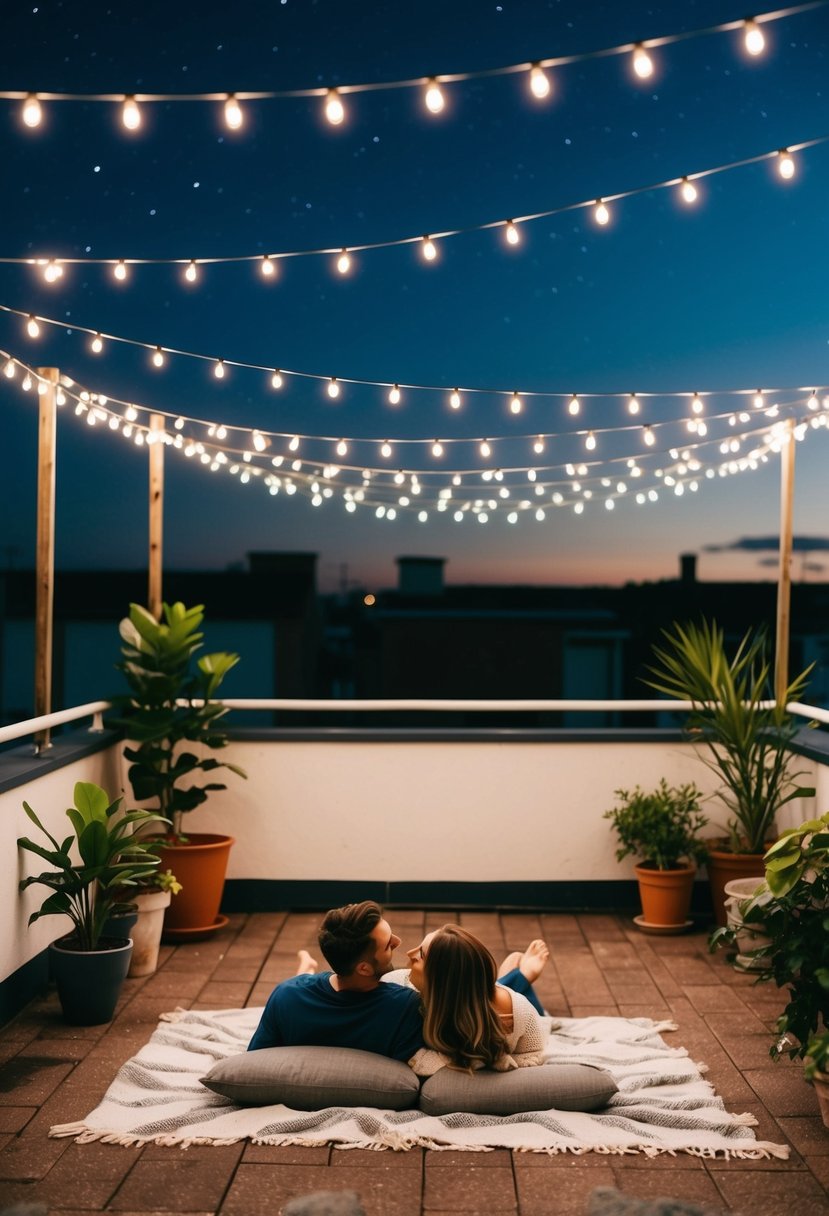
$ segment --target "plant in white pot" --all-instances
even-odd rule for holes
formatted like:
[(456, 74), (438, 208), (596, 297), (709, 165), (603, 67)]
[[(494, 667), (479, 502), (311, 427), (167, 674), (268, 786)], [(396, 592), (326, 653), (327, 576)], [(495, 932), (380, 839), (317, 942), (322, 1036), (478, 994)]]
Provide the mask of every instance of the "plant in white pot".
[(247, 775), (239, 766), (203, 753), (223, 749), (228, 741), (218, 725), (228, 710), (213, 698), (226, 675), (238, 661), (239, 655), (219, 651), (193, 660), (202, 643), (203, 606), (187, 609), (183, 604), (163, 605), (162, 619), (157, 619), (142, 606), (131, 603), (129, 616), (120, 622), (123, 660), (117, 667), (124, 673), (131, 693), (117, 700), (128, 712), (115, 723), (123, 727), (131, 745), (123, 753), (130, 763), (128, 774), (136, 800), (155, 802), (158, 813), (172, 821), (172, 832), (165, 838), (160, 853), (163, 868), (171, 868), (181, 881), (184, 890), (171, 907), (165, 921), (164, 934), (174, 940), (208, 935), (224, 923), (219, 910), (232, 837), (218, 834), (183, 832), (183, 817), (205, 802), (211, 792), (227, 788), (222, 782), (195, 783), (199, 775), (224, 768), (243, 778)]
[(638, 786), (631, 792), (621, 789), (614, 791), (620, 804), (606, 812), (604, 817), (611, 820), (621, 842), (615, 856), (620, 861), (632, 854), (641, 859), (635, 870), (639, 885), (642, 915), (633, 919), (644, 932), (681, 932), (691, 924), (688, 917), (697, 863), (705, 860), (706, 848), (697, 835), (708, 821), (700, 808), (701, 791), (693, 783), (671, 788), (663, 777), (655, 790), (647, 793)]
[(65, 811), (73, 830), (61, 843), (48, 831), (27, 802), (22, 803), (28, 817), (47, 839), (49, 848), (22, 836), (17, 845), (50, 863), (51, 870), (24, 878), (20, 883), (21, 892), (36, 883), (52, 891), (38, 910), (29, 915), (29, 924), (49, 914), (70, 917), (73, 931), (50, 945), (50, 959), (66, 1021), (74, 1024), (94, 1025), (110, 1020), (130, 961), (132, 942), (127, 938), (108, 938), (102, 932), (116, 902), (123, 902), (123, 891), (156, 871), (160, 859), (135, 835), (135, 831), (168, 822), (156, 812), (145, 810), (121, 811), (121, 797), (112, 803), (104, 789), (92, 783), (78, 782), (74, 788), (74, 805)]
[[(119, 895), (125, 906), (136, 910), (130, 919), (129, 935), (134, 943), (128, 973), (129, 978), (142, 977), (154, 973), (157, 967), (166, 910), (170, 907), (172, 898), (181, 892), (182, 886), (170, 869), (163, 870), (159, 868), (153, 874), (137, 879), (132, 893), (126, 887)], [(162, 846), (157, 842), (148, 842), (148, 851), (157, 853)], [(114, 925), (124, 918), (119, 915), (120, 904), (114, 910), (116, 919), (109, 921)]]

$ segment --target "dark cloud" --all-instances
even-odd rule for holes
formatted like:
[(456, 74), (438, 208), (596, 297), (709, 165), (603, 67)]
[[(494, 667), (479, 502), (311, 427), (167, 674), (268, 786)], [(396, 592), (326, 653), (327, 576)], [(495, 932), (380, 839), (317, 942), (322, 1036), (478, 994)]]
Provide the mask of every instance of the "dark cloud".
[[(729, 543), (707, 545), (703, 547), (705, 552), (750, 552), (777, 551), (779, 547), (779, 536), (766, 536), (764, 537), (744, 537)], [(803, 536), (794, 536), (792, 544), (793, 550), (797, 552), (804, 552), (829, 551), (829, 537)], [(759, 564), (774, 564), (764, 561)]]

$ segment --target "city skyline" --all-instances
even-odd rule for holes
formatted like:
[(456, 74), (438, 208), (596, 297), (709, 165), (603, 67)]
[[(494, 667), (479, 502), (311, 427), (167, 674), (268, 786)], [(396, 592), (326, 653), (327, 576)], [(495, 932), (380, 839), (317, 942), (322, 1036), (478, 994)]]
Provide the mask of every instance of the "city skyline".
[[(696, 552), (702, 580), (774, 578), (779, 460), (724, 478), (718, 466), (746, 455), (755, 442), (724, 458), (718, 448), (774, 407), (800, 421), (821, 417), (829, 388), (823, 211), (829, 177), (829, 144), (793, 153), (794, 177), (781, 179), (776, 151), (829, 135), (826, 81), (829, 7), (761, 24), (767, 49), (751, 58), (739, 30), (688, 38), (653, 50), (653, 78), (637, 80), (628, 54), (602, 57), (600, 50), (744, 19), (733, 4), (603, 3), (421, 5), (417, 22), (385, 5), (284, 4), (237, 22), (216, 6), (147, 6), (142, 21), (91, 2), (80, 14), (14, 1), (3, 52), (7, 87), (29, 92), (113, 93), (289, 90), (482, 71), (560, 54), (578, 61), (550, 69), (551, 98), (535, 100), (518, 74), (444, 84), (445, 112), (430, 117), (418, 89), (343, 93), (347, 118), (331, 127), (315, 97), (245, 102), (241, 130), (224, 128), (217, 103), (141, 104), (141, 131), (125, 132), (115, 104), (44, 101), (41, 126), (26, 130), (18, 101), (0, 101), (0, 126), (7, 178), (4, 257), (187, 259), (254, 257), (254, 263), (199, 264), (195, 284), (169, 264), (133, 267), (123, 283), (105, 265), (68, 265), (53, 285), (34, 267), (0, 263), (0, 303), (25, 315), (0, 314), (0, 349), (33, 366), (57, 366), (78, 384), (119, 401), (183, 417), (269, 434), (268, 459), (283, 458), (246, 484), (166, 449), (165, 567), (171, 569), (223, 568), (257, 549), (317, 551), (321, 589), (336, 588), (342, 567), (368, 588), (395, 585), (397, 555), (445, 556), (448, 582), (609, 583), (676, 577), (680, 552)], [(59, 421), (56, 560), (60, 568), (138, 568), (146, 561), (147, 454), (103, 426), (93, 431), (70, 408)], [(6, 565), (34, 562), (36, 412), (18, 387), (21, 376), (0, 382), (4, 429), (0, 488)], [(793, 577), (822, 577), (820, 523), (827, 428), (808, 429), (798, 445), (794, 524), (803, 543)], [(336, 462), (376, 470), (367, 493), (391, 505), (394, 469), (406, 469), (406, 498), (393, 523), (360, 503), (347, 515), (338, 488), (315, 508), (305, 485)], [(24, 334), (28, 313), (144, 344), (107, 343), (96, 355), (84, 335), (45, 324), (37, 341)], [(657, 184), (769, 153), (769, 160), (700, 178), (694, 205)], [(356, 246), (470, 228), (437, 242), (438, 258), (425, 262), (418, 243), (353, 253)], [(350, 273), (339, 273), (336, 255), (280, 257), (277, 276), (259, 272), (265, 253), (352, 249)], [(685, 433), (695, 391), (709, 429), (706, 438)], [(514, 248), (504, 240), (506, 220), (547, 211), (557, 214), (522, 224)], [(391, 407), (385, 390), (351, 380), (419, 385)], [(156, 344), (205, 357), (170, 357), (161, 372), (149, 363)], [(636, 477), (660, 490), (656, 502), (635, 505)], [(595, 223), (595, 201), (615, 195), (609, 224)], [(411, 470), (417, 470), (428, 521), (416, 516)], [(288, 370), (277, 392), (265, 373), (235, 363)], [(284, 480), (291, 459), (303, 459), (292, 499)], [(455, 496), (444, 514), (436, 510), (441, 487)], [(453, 386), (465, 388), (458, 411), (447, 400)], [(262, 484), (266, 476), (284, 479), (275, 497)], [(646, 426), (658, 436), (652, 455), (642, 442)], [(341, 383), (336, 400), (326, 394), (329, 376)], [(204, 437), (206, 429), (188, 422), (183, 434)], [(223, 381), (212, 374), (219, 358), (228, 361)], [(305, 436), (294, 458), (287, 437)], [(459, 488), (441, 469), (461, 469)]]

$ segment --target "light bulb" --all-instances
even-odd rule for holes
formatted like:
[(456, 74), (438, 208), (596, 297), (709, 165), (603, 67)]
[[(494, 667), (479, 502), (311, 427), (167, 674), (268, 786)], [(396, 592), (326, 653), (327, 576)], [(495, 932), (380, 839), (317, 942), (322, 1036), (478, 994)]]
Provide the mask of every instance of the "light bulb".
[(638, 44), (634, 47), (633, 56), (633, 68), (636, 76), (643, 80), (651, 77), (653, 73), (653, 62), (650, 56), (642, 44)]
[(176, 430), (180, 431), (184, 428), (185, 424), (185, 419), (180, 416), (175, 420), (174, 426)]
[(431, 450), (432, 455), (437, 458), (441, 457), (443, 455), (444, 451), (443, 447), (439, 440), (436, 439), (432, 445)]
[(164, 353), (160, 347), (157, 346), (152, 356), (152, 363), (156, 368), (160, 368), (164, 365), (165, 359)]
[(600, 198), (595, 204), (594, 215), (595, 220), (600, 226), (604, 226), (608, 224), (610, 217), (609, 209)]
[(347, 275), (351, 267), (351, 259), (347, 250), (343, 249), (337, 260), (336, 265), (338, 272), (342, 275)]
[(34, 339), (40, 336), (40, 327), (36, 319), (33, 315), (30, 315), (27, 321), (26, 327), (28, 336), (33, 339)]
[(460, 408), (462, 403), (462, 399), (458, 388), (455, 388), (451, 393), (449, 399), (450, 406), (454, 411)]
[(276, 272), (276, 265), (273, 259), (270, 255), (264, 255), (261, 261), (260, 266), (261, 272), (264, 277), (273, 277)]
[(119, 260), (113, 267), (113, 275), (116, 280), (121, 281), (125, 281), (127, 277), (127, 268), (125, 263), (123, 260)]
[(192, 283), (196, 282), (198, 275), (197, 266), (195, 260), (191, 260), (185, 270), (184, 275), (185, 279), (189, 282)]
[(538, 436), (536, 440), (533, 444), (533, 451), (537, 454), (543, 453), (545, 446), (544, 441), (542, 436)]
[(224, 117), (227, 127), (233, 130), (237, 130), (242, 127), (244, 118), (242, 110), (238, 101), (234, 94), (229, 94), (224, 105)]
[(336, 126), (343, 123), (345, 116), (345, 109), (341, 98), (337, 89), (331, 88), (327, 91), (325, 107), (325, 115), (328, 122), (332, 125)]
[(629, 397), (628, 404), (628, 412), (632, 415), (637, 415), (640, 411), (640, 403), (636, 394), (634, 393)]
[(279, 369), (275, 369), (271, 376), (271, 387), (276, 390), (281, 389), (283, 385), (283, 379)]
[(519, 244), (521, 239), (521, 235), (516, 225), (511, 219), (506, 222), (506, 227), (505, 231), (506, 239), (509, 244), (514, 246)]
[(220, 379), (224, 378), (225, 374), (225, 367), (223, 359), (217, 359), (212, 370), (215, 378)]
[(691, 406), (693, 413), (698, 415), (703, 413), (704, 409), (704, 404), (698, 393), (695, 393), (692, 399)]
[(5, 375), (9, 379), (13, 379), (16, 373), (16, 367), (12, 358), (8, 358), (3, 370)]
[(134, 405), (129, 405), (125, 411), (125, 417), (128, 422), (132, 423), (136, 421), (138, 417), (138, 412)]
[(521, 398), (517, 392), (514, 392), (511, 398), (509, 407), (512, 414), (517, 415), (522, 411), (523, 405)]
[(430, 261), (434, 261), (437, 256), (437, 249), (435, 244), (428, 235), (423, 235), (421, 242), (421, 251), (425, 260)]
[(813, 391), (810, 395), (807, 402), (807, 406), (809, 410), (813, 411), (819, 409), (819, 402), (817, 397), (816, 392)]
[(765, 39), (761, 30), (755, 21), (749, 18), (745, 21), (744, 30), (744, 45), (747, 53), (753, 56), (757, 56), (761, 54), (765, 47)]
[(428, 80), (424, 99), (427, 109), (433, 114), (437, 114), (443, 111), (445, 103), (444, 96), (436, 78), (433, 77)]
[(294, 452), (298, 450), (300, 442), (299, 437), (295, 435), (291, 439), (288, 445), (290, 451)]
[(654, 446), (655, 442), (655, 436), (650, 426), (645, 426), (643, 434), (644, 443), (648, 446)]
[(698, 191), (693, 182), (686, 177), (683, 177), (681, 182), (680, 191), (683, 201), (688, 204), (694, 203), (698, 197)]
[(777, 153), (777, 165), (780, 176), (785, 180), (789, 180), (793, 178), (795, 173), (795, 163), (788, 149), (783, 148)]
[(103, 351), (103, 342), (101, 334), (97, 333), (90, 342), (90, 349), (92, 353), (99, 354)]
[(535, 64), (531, 67), (530, 74), (530, 90), (535, 98), (542, 100), (549, 96), (551, 89), (551, 85), (550, 80), (543, 68), (539, 64)]
[[(24, 391), (30, 391), (32, 387), (33, 383), (31, 375), (27, 371), (27, 373), (22, 382), (22, 387)], [(76, 413), (81, 413), (87, 407), (79, 405), (76, 409)]]
[(392, 454), (392, 447), (388, 441), (384, 441), (380, 449), (380, 453), (383, 458), (390, 458)]
[(55, 260), (49, 260), (46, 265), (43, 272), (43, 276), (46, 282), (52, 283), (58, 280), (63, 274), (63, 269)]
[(327, 386), (327, 392), (330, 399), (335, 399), (339, 396), (340, 390), (340, 386), (335, 377), (331, 377)]
[(137, 130), (141, 124), (141, 115), (138, 105), (133, 96), (127, 95), (123, 102), (121, 115), (123, 124), (125, 128), (131, 131)]
[(754, 408), (759, 409), (764, 408), (764, 398), (762, 389), (758, 389), (753, 400)]
[(345, 440), (341, 439), (338, 443), (336, 447), (336, 452), (338, 456), (343, 457), (347, 455), (348, 451), (348, 446)]
[(586, 449), (591, 451), (596, 449), (596, 439), (594, 433), (590, 431), (587, 436), (585, 440), (585, 445)]
[(252, 434), (252, 443), (255, 450), (260, 453), (265, 451), (268, 445), (268, 440), (258, 430), (254, 430)]
[(577, 416), (580, 412), (580, 402), (577, 396), (573, 393), (568, 405), (568, 413), (572, 416)]
[(22, 109), (22, 118), (25, 125), (31, 129), (37, 128), (41, 124), (42, 118), (42, 108), (40, 102), (35, 94), (29, 94), (25, 100)]
[(485, 438), (479, 446), (479, 450), (482, 457), (487, 458), (491, 457), (491, 448), (489, 443)]

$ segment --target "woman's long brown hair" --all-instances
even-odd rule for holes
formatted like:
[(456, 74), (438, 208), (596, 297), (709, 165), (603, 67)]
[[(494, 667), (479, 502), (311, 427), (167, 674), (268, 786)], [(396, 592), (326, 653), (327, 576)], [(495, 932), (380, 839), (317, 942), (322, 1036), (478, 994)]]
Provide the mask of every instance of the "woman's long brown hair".
[(496, 979), (496, 966), (493, 956), (476, 937), (458, 925), (447, 924), (437, 931), (432, 939), (424, 960), (424, 1040), (427, 1045), (446, 1054), (455, 1067), (466, 1070), (494, 1066), (507, 1053), (507, 1040), (493, 1005)]

